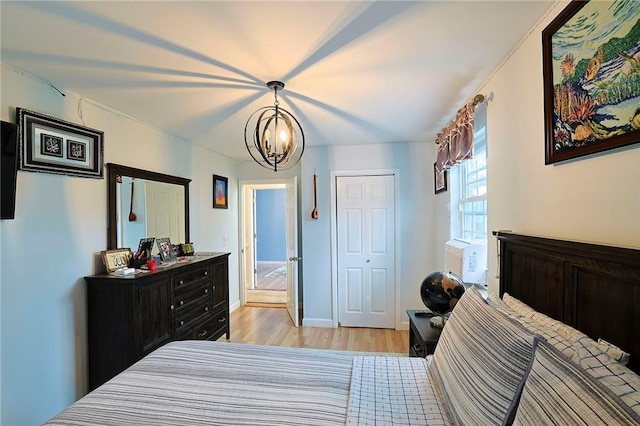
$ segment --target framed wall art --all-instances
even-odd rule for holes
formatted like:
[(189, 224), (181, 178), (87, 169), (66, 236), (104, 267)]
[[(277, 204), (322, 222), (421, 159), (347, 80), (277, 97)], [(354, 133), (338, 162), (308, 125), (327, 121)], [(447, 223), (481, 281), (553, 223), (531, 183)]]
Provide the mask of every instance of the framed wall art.
[(103, 158), (104, 154), (103, 137), (103, 132), (58, 119), (50, 116), (17, 107), (16, 112), (18, 124), (19, 156), (19, 170), (50, 173), (92, 178), (103, 178)]
[(436, 163), (434, 163), (434, 178), (435, 194), (447, 191), (447, 170), (439, 171), (436, 166)]
[(228, 209), (228, 178), (216, 175), (213, 175), (213, 208), (217, 208)]
[(622, 1), (606, 2), (573, 0), (542, 32), (544, 94), (545, 144), (545, 164), (550, 164), (637, 143), (640, 139), (640, 1)]

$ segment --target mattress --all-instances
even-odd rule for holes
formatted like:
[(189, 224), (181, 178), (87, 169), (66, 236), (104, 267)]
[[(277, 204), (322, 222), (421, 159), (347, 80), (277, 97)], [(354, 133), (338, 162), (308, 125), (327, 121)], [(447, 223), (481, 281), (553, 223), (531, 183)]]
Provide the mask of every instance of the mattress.
[[(291, 348), (204, 341), (181, 341), (169, 343), (155, 351), (49, 420), (45, 425), (211, 425), (319, 425), (374, 424), (377, 416), (384, 414), (368, 402), (378, 397), (366, 383), (380, 383), (399, 373), (402, 377), (390, 389), (401, 404), (392, 411), (399, 424), (424, 424), (424, 416), (415, 414), (416, 406), (400, 396), (404, 387), (414, 402), (430, 391), (429, 382), (424, 390), (416, 391), (425, 386), (426, 364), (422, 358), (367, 356), (357, 352), (298, 348)], [(446, 424), (437, 413), (438, 421), (429, 424)], [(388, 404), (377, 407), (391, 413)], [(385, 373), (386, 363), (392, 371)], [(352, 403), (358, 400), (358, 410)], [(363, 394), (354, 393), (357, 387)], [(434, 404), (426, 404), (430, 411)]]

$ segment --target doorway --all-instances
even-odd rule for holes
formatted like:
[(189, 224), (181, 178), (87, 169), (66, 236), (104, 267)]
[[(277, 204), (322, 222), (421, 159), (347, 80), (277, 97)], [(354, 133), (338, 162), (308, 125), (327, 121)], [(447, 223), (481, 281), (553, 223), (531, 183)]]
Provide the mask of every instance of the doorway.
[(286, 213), (286, 185), (276, 185), (275, 187), (263, 188), (259, 187), (252, 189), (253, 219), (252, 254), (254, 279), (246, 281), (246, 303), (286, 304), (287, 281), (286, 266), (286, 224), (284, 220)]
[(297, 207), (297, 178), (277, 179), (265, 181), (240, 181), (241, 205), (240, 211), (241, 217), (242, 264), (241, 273), (241, 304), (257, 304), (270, 307), (287, 307), (294, 325), (298, 326), (298, 290)]

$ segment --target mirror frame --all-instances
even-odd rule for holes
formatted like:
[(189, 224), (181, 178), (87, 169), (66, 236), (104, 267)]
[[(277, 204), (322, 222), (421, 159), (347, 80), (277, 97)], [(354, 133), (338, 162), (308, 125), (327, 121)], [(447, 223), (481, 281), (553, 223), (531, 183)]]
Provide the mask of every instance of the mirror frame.
[(107, 194), (108, 198), (107, 207), (107, 217), (108, 221), (107, 228), (107, 249), (117, 249), (117, 243), (116, 182), (117, 176), (129, 176), (134, 178), (143, 179), (184, 186), (185, 202), (185, 243), (190, 242), (189, 225), (189, 187), (190, 179), (164, 174), (112, 163), (107, 163), (107, 179), (108, 189)]

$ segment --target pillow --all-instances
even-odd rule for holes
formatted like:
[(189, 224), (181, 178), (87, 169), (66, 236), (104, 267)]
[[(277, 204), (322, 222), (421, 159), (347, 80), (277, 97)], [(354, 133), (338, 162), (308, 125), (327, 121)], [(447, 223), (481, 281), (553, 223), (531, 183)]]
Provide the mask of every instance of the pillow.
[(623, 365), (613, 360), (588, 338), (577, 340), (575, 353), (572, 358), (573, 361), (599, 382), (609, 389), (636, 412), (640, 416), (640, 377), (632, 371)]
[(512, 310), (499, 296), (494, 293), (489, 291), (485, 300), (486, 300), (489, 305), (499, 310), (508, 315), (512, 315), (516, 312)]
[(565, 355), (571, 357), (574, 351), (574, 344), (579, 338), (586, 337), (585, 334), (570, 326), (562, 322), (552, 318), (535, 310), (506, 292), (503, 297), (505, 304), (511, 308), (516, 314), (515, 318), (527, 329), (537, 334)]
[(487, 304), (480, 293), (475, 288), (469, 288), (461, 297), (444, 328), (435, 350), (429, 371), (450, 412), (455, 424), (480, 426), (501, 424), (515, 409), (513, 402), (520, 390), (533, 355), (533, 345), (536, 337), (512, 319)]
[(630, 358), (630, 354), (624, 351), (618, 347), (600, 338), (597, 342), (600, 349), (604, 352), (612, 359), (618, 362), (623, 365), (627, 365)]
[(531, 317), (537, 312), (532, 308), (518, 299), (510, 295), (509, 293), (505, 292), (503, 295), (502, 299), (506, 305), (518, 315), (522, 317)]
[(537, 341), (534, 358), (521, 395), (514, 421), (513, 426), (550, 424), (565, 425), (638, 425), (640, 416), (630, 409), (625, 403), (594, 380), (576, 365), (545, 342)]

